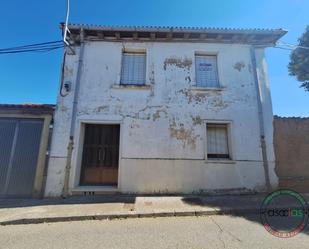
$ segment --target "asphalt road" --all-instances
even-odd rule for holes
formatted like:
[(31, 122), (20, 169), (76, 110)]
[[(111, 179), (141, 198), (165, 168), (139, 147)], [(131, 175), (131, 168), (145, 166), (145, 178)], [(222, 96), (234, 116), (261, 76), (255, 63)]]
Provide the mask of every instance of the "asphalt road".
[(13, 225), (0, 227), (0, 248), (32, 248), (76, 248), (110, 248), (183, 248), (244, 248), (248, 249), (259, 248), (308, 248), (309, 242), (309, 234), (308, 230), (301, 234), (289, 239), (279, 239), (269, 234), (259, 222), (258, 217), (241, 217), (219, 216), (211, 216), (209, 217), (178, 217), (113, 220), (50, 223), (31, 225)]

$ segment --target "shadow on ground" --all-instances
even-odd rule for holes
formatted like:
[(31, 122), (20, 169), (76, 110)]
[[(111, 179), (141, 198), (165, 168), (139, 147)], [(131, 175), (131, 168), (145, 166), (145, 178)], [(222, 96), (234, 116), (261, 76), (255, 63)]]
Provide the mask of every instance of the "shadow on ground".
[[(308, 220), (299, 217), (285, 216), (274, 216), (272, 217), (262, 212), (262, 204), (267, 194), (261, 194), (257, 195), (245, 195), (240, 197), (238, 196), (215, 196), (207, 198), (191, 197), (183, 197), (182, 201), (190, 205), (198, 207), (210, 207), (222, 210), (224, 214), (226, 209), (226, 215), (233, 217), (243, 218), (252, 222), (258, 223), (262, 226), (263, 222), (270, 225), (272, 229), (277, 229), (275, 230), (280, 231), (290, 232), (296, 230), (299, 225), (304, 222), (305, 226), (301, 233), (304, 234), (309, 235), (309, 229)], [(297, 207), (293, 201), (286, 201), (288, 202), (280, 201), (269, 207), (276, 208), (281, 210), (283, 209), (287, 210), (290, 208)], [(309, 214), (308, 213), (303, 216), (308, 218)], [(288, 214), (288, 211), (285, 212)], [(307, 208), (307, 212), (309, 211)]]
[[(197, 208), (214, 208), (218, 210), (222, 210), (223, 213), (232, 217), (238, 218), (243, 218), (262, 225), (260, 210), (263, 201), (267, 194), (246, 194), (242, 195), (222, 195), (218, 196), (196, 195), (168, 195), (169, 197), (178, 196), (185, 205), (184, 206), (194, 207), (194, 210), (200, 210)], [(93, 204), (112, 203), (118, 203), (131, 206), (137, 203), (137, 197), (167, 197), (167, 195), (137, 195), (112, 195), (108, 196), (77, 196), (64, 199), (59, 198), (47, 199), (0, 199), (0, 210), (2, 209), (22, 207), (42, 206), (51, 205)], [(299, 217), (277, 217), (271, 218), (271, 222), (274, 226), (273, 227), (281, 231), (289, 231), (298, 226), (299, 222)], [(294, 207), (295, 203), (291, 202), (287, 203), (282, 202), (280, 208), (283, 203), (285, 208)], [(309, 227), (307, 224), (305, 228), (302, 232), (304, 234), (309, 235)], [(147, 200), (143, 204), (148, 205)], [(306, 194), (306, 199), (309, 199)]]

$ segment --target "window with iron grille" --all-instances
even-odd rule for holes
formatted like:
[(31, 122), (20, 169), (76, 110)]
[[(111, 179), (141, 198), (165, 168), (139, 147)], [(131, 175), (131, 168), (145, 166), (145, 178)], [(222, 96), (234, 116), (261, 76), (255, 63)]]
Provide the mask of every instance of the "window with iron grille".
[(229, 147), (228, 136), (228, 124), (214, 124), (210, 123), (212, 124), (207, 124), (207, 158), (210, 159), (230, 159)]
[(122, 58), (121, 77), (120, 84), (127, 85), (143, 85), (145, 84), (146, 76), (146, 53), (133, 53), (125, 52), (122, 54)]
[(196, 81), (196, 86), (199, 87), (209, 87), (218, 88), (219, 86), (218, 76), (217, 65), (217, 56), (215, 55), (195, 55), (195, 61)]

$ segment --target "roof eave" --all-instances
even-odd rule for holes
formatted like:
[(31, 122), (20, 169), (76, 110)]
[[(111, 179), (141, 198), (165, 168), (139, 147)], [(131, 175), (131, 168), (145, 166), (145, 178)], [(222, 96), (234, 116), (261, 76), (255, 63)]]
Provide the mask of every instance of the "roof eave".
[[(272, 46), (283, 36), (288, 32), (283, 29), (273, 29), (269, 30), (259, 29), (229, 29), (207, 28), (196, 28), (174, 27), (141, 27), (135, 26), (131, 27), (127, 26), (99, 26), (80, 24), (69, 24), (68, 27), (71, 32), (71, 38), (76, 41), (81, 30), (83, 30), (86, 34), (86, 39), (88, 38), (96, 40), (119, 41), (127, 40), (154, 41), (192, 41), (214, 43), (242, 43), (256, 45)], [(61, 29), (65, 26), (61, 23)]]

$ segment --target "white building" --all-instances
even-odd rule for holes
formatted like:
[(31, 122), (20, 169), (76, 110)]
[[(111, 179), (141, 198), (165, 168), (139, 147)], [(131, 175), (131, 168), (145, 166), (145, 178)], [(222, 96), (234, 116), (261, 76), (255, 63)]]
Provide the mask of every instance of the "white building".
[[(281, 29), (268, 30), (144, 27), (116, 27), (77, 25), (69, 25), (71, 49), (67, 48), (64, 55), (63, 69), (57, 104), (45, 196), (55, 196), (85, 192), (160, 193), (181, 193), (204, 192), (216, 190), (262, 190), (268, 187), (277, 187), (277, 178), (274, 169), (272, 110), (264, 53), (265, 48), (273, 46), (278, 39), (287, 32)], [(72, 155), (70, 149), (73, 145)]]

